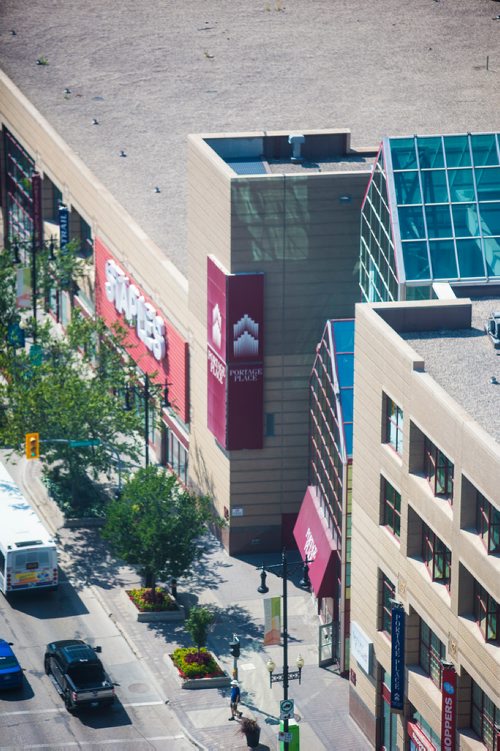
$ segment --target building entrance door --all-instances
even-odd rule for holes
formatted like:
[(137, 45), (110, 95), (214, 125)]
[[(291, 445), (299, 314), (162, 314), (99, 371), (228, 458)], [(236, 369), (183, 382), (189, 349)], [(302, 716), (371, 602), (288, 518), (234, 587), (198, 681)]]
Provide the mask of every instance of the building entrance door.
[(324, 667), (338, 663), (339, 659), (338, 650), (338, 646), (337, 629), (336, 625), (333, 621), (329, 623), (319, 625), (319, 644), (318, 663), (320, 667)]

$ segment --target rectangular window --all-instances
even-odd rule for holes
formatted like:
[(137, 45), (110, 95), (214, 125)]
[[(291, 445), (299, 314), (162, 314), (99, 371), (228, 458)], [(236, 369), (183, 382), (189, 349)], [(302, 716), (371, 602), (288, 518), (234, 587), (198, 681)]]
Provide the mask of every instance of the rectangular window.
[(397, 714), (391, 711), (390, 702), (390, 676), (386, 671), (382, 670), (381, 691), (382, 700), (381, 701), (381, 712), (382, 716), (380, 746), (385, 751), (397, 751)]
[(441, 688), (441, 682), (442, 662), (446, 656), (446, 650), (445, 646), (421, 618), (420, 620), (420, 632), (419, 665), (438, 688)]
[(382, 484), (383, 523), (399, 539), (400, 535), (401, 519), (401, 495), (385, 478), (381, 478)]
[(479, 491), (477, 491), (476, 500), (476, 528), (478, 533), (481, 537), (488, 553), (491, 554), (500, 554), (500, 511), (493, 506)]
[(166, 463), (177, 475), (180, 481), (185, 485), (187, 485), (188, 464), (188, 453), (171, 429), (167, 429), (167, 450)]
[(476, 581), (474, 581), (474, 591), (475, 617), (485, 641), (496, 642), (500, 640), (499, 624), (500, 616), (500, 606), (492, 596)]
[(497, 734), (496, 727), (500, 726), (500, 710), (473, 680), (472, 682), (472, 694), (471, 723), (472, 727), (489, 751), (496, 751), (497, 747)]
[(395, 593), (396, 591), (395, 586), (389, 578), (383, 574), (382, 577), (382, 598), (381, 602), (382, 606), (382, 621), (381, 630), (385, 632), (391, 637), (392, 615), (393, 601), (395, 598)]
[(403, 450), (403, 410), (393, 402), (389, 397), (385, 396), (385, 440), (397, 453), (401, 455)]
[(424, 448), (424, 470), (433, 492), (435, 496), (446, 498), (452, 502), (453, 498), (453, 486), (454, 466), (452, 462), (427, 437), (425, 437)]
[(433, 581), (445, 584), (449, 587), (450, 583), (451, 569), (451, 552), (440, 539), (427, 525), (423, 524), (423, 536), (422, 556), (425, 564), (431, 576)]

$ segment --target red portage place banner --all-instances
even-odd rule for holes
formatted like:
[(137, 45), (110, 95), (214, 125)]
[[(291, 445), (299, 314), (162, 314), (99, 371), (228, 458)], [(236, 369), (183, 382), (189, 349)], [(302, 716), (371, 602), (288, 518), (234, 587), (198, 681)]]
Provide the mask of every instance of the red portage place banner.
[(442, 706), (441, 729), (441, 745), (442, 751), (455, 751), (456, 747), (456, 673), (454, 667), (450, 665), (444, 665), (442, 672)]
[(229, 450), (250, 449), (260, 449), (263, 445), (263, 330), (264, 306), (264, 274), (257, 273), (228, 274), (213, 256), (208, 256), (207, 262), (207, 424), (209, 429), (223, 447)]
[(97, 237), (94, 242), (96, 273), (96, 312), (109, 326), (118, 321), (127, 331), (125, 346), (130, 355), (144, 373), (155, 374), (154, 381), (159, 384), (168, 386), (168, 395), (171, 406), (185, 424), (189, 421), (188, 384), (188, 344), (173, 326), (155, 307), (151, 300), (134, 281), (130, 274), (124, 271), (101, 240)]

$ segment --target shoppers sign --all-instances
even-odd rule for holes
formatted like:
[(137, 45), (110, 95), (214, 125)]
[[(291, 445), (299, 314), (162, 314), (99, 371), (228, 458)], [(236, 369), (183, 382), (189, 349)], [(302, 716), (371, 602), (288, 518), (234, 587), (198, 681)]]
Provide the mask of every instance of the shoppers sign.
[(175, 328), (159, 313), (157, 308), (135, 281), (131, 275), (123, 270), (100, 239), (96, 238), (94, 243), (96, 268), (96, 312), (110, 328), (117, 323), (126, 329), (125, 346), (129, 354), (143, 372), (149, 374), (158, 385), (168, 387), (169, 400), (173, 410), (177, 412), (183, 422), (189, 422), (188, 394), (188, 345)]
[(404, 663), (405, 641), (405, 612), (402, 605), (395, 605), (392, 609), (391, 644), (391, 709), (399, 711), (402, 711), (404, 706), (404, 686), (405, 676)]
[(444, 664), (442, 671), (442, 700), (441, 723), (441, 745), (442, 751), (455, 751), (456, 745), (456, 673), (454, 667), (449, 664)]
[(207, 258), (207, 384), (208, 406), (207, 423), (210, 430), (224, 448), (231, 450), (262, 448), (263, 438), (263, 273), (228, 274), (212, 256)]

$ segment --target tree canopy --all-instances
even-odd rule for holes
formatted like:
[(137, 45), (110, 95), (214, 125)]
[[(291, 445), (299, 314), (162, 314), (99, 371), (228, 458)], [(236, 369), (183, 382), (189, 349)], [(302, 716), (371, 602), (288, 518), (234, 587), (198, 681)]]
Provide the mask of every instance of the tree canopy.
[(209, 498), (188, 491), (180, 484), (175, 476), (163, 468), (151, 465), (138, 471), (127, 480), (121, 497), (110, 504), (103, 533), (110, 542), (115, 553), (129, 564), (139, 566), (154, 589), (156, 581), (179, 577), (188, 574), (193, 564), (202, 555), (202, 548), (197, 544), (212, 516)]

